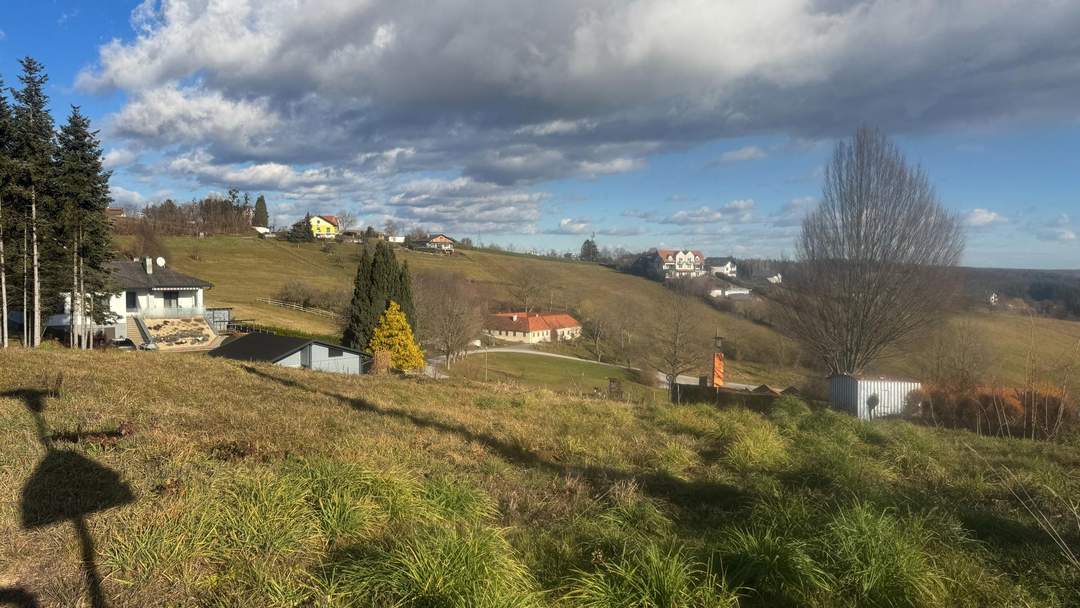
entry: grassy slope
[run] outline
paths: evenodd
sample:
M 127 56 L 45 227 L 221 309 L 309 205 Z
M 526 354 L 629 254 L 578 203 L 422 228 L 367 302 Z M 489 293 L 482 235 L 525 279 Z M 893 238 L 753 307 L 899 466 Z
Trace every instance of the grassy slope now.
M 44 455 L 19 389 L 40 389 L 57 370 L 65 373 L 62 394 L 44 401 L 48 432 L 110 430 L 127 420 L 136 431 L 111 446 L 56 443 L 118 473 L 136 495 L 133 503 L 89 517 L 108 604 L 116 608 L 156 605 L 330 606 L 406 604 L 436 606 L 624 605 L 647 595 L 664 607 L 730 605 L 730 587 L 743 586 L 743 606 L 1037 606 L 1065 606 L 1074 601 L 1080 579 L 1009 490 L 1029 492 L 1075 547 L 1080 531 L 1055 496 L 1080 496 L 1080 450 L 1074 447 L 980 438 L 897 423 L 869 425 L 832 413 L 775 412 L 770 420 L 744 410 L 718 411 L 705 407 L 652 407 L 574 399 L 535 389 L 521 392 L 495 386 L 371 377 L 351 378 L 193 357 L 109 352 L 5 352 L 0 357 L 0 556 L 0 587 L 21 586 L 37 594 L 43 606 L 73 606 L 81 595 L 78 550 L 69 524 L 26 530 L 19 527 L 21 489 Z M 88 480 L 60 470 L 56 489 L 79 492 Z
M 638 373 L 626 369 L 593 363 L 550 357 L 511 353 L 492 353 L 484 355 L 474 355 L 454 365 L 451 373 L 472 379 L 493 382 L 506 382 L 589 396 L 596 390 L 606 395 L 610 378 L 616 378 L 622 381 L 626 397 L 638 401 L 656 401 L 666 398 L 666 391 L 638 384 Z
M 319 244 L 299 245 L 250 238 L 220 237 L 207 239 L 167 238 L 174 267 L 212 281 L 216 286 L 207 295 L 208 303 L 235 307 L 239 317 L 250 317 L 267 324 L 320 334 L 336 334 L 337 329 L 332 321 L 255 302 L 258 297 L 269 297 L 291 278 L 322 288 L 351 289 L 358 249 L 356 245 L 341 245 L 334 256 L 321 253 Z M 449 258 L 400 250 L 399 254 L 416 270 L 452 270 L 489 287 L 496 299 L 509 300 L 506 282 L 518 273 L 527 272 L 546 277 L 551 289 L 545 290 L 540 303 L 593 313 L 623 314 L 642 320 L 643 328 L 656 312 L 665 288 L 657 283 L 592 264 L 550 260 L 526 256 L 470 251 Z M 1003 383 L 1023 384 L 1027 352 L 1032 349 L 1043 363 L 1061 362 L 1080 339 L 1080 323 L 1003 314 L 969 313 L 953 321 L 965 323 L 982 337 L 993 355 L 995 379 Z M 734 382 L 767 382 L 779 385 L 796 384 L 805 378 L 805 370 L 776 364 L 771 355 L 781 338 L 775 331 L 718 311 L 702 303 L 696 304 L 700 336 L 711 336 L 717 329 L 730 340 L 738 340 L 743 360 L 729 363 L 729 379 Z M 882 362 L 877 369 L 884 373 L 919 376 L 923 358 L 917 351 Z M 202 260 L 194 261 L 189 255 L 197 247 Z

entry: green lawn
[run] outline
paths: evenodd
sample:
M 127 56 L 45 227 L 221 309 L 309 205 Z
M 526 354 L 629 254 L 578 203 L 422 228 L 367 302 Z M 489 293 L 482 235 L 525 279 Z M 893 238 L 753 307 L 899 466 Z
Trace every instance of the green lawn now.
M 623 382 L 624 390 L 638 396 L 653 391 L 648 387 L 638 383 L 638 373 L 618 367 L 546 356 L 515 353 L 489 353 L 473 355 L 454 365 L 450 371 L 453 375 L 489 382 L 504 382 L 546 388 L 555 391 L 584 395 L 590 395 L 597 391 L 606 395 L 610 378 L 615 378 Z M 664 391 L 656 391 L 660 398 Z

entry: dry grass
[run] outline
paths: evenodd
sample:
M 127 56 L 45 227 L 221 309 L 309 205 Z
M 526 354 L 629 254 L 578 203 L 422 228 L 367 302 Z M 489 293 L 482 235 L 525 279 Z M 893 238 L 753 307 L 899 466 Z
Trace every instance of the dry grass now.
M 346 377 L 196 357 L 148 353 L 0 352 L 0 587 L 27 588 L 46 606 L 72 606 L 84 597 L 76 540 L 70 524 L 22 529 L 23 487 L 44 456 L 25 391 L 57 385 L 54 374 L 64 374 L 57 396 L 41 396 L 46 433 L 67 433 L 54 446 L 118 473 L 136 500 L 87 518 L 109 606 L 364 606 L 368 605 L 509 606 L 625 605 L 627 594 L 648 594 L 654 606 L 726 606 L 737 589 L 741 605 L 1070 606 L 1080 577 L 1023 505 L 1011 500 L 1019 483 L 1049 521 L 1062 526 L 1075 518 L 1054 497 L 1080 494 L 1080 448 L 1061 445 L 990 439 L 896 423 L 871 425 L 790 402 L 769 416 L 704 407 L 638 406 L 562 396 L 544 389 L 386 377 Z M 102 442 L 88 432 L 117 430 L 122 424 L 129 433 Z M 1080 532 L 1062 528 L 1065 541 L 1076 546 Z

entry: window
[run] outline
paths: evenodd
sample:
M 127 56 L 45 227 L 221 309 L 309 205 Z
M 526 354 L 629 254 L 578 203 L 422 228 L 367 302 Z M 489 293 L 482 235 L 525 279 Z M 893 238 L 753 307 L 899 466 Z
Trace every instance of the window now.
M 164 301 L 165 308 L 179 308 L 179 292 L 174 290 L 175 291 L 166 291 L 163 293 Z
M 329 347 L 328 350 L 328 357 L 333 358 L 343 357 L 343 350 L 339 348 Z
M 126 310 L 130 312 L 137 311 L 138 307 L 138 302 L 137 293 L 133 291 L 126 291 Z

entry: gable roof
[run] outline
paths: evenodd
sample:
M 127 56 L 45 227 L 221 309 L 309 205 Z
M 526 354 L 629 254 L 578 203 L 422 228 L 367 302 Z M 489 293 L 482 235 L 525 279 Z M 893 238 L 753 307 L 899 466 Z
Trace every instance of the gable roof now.
M 433 242 L 440 239 L 440 238 L 451 243 L 456 243 L 456 240 L 442 233 L 427 235 L 422 238 L 412 240 L 415 242 L 422 243 Z
M 525 332 L 546 331 L 578 327 L 582 326 L 575 318 L 568 314 L 562 313 L 545 314 L 537 313 L 528 314 L 524 313 L 505 312 L 489 315 L 484 329 L 503 331 L 514 331 Z
M 311 344 L 319 344 L 326 347 L 338 349 L 365 357 L 364 353 L 356 350 L 311 339 L 262 333 L 251 333 L 229 341 L 208 353 L 209 356 L 226 358 L 238 360 L 268 362 L 277 362 L 297 352 Z
M 692 254 L 698 258 L 705 260 L 704 256 L 702 252 L 697 250 L 673 249 L 657 249 L 656 253 L 661 259 L 665 259 L 670 256 L 670 257 L 674 258 L 676 254 L 687 252 Z
M 339 226 L 339 221 L 337 217 L 333 215 L 314 215 L 310 217 L 309 221 L 318 219 L 326 222 L 334 226 L 335 228 Z
M 152 274 L 147 274 L 143 261 L 118 260 L 110 263 L 110 269 L 114 280 L 121 289 L 166 289 L 173 288 L 182 289 L 213 288 L 212 284 L 206 281 L 176 271 L 168 267 L 162 268 L 154 266 Z

